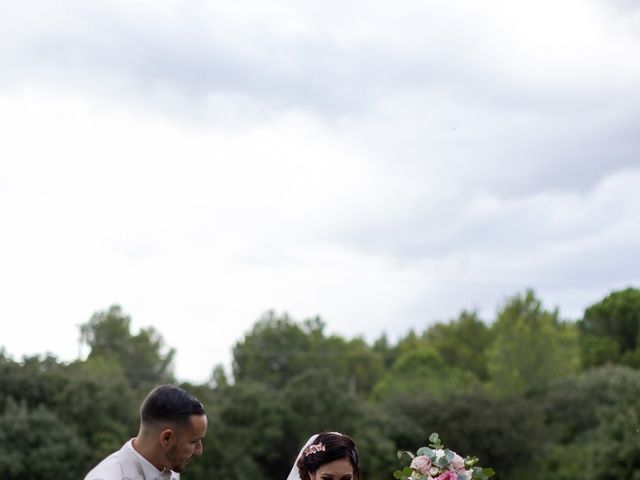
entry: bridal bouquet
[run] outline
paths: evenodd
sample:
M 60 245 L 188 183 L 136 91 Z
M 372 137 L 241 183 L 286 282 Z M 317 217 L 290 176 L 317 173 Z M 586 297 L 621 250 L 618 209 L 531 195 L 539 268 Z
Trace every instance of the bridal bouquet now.
M 397 452 L 400 459 L 405 453 L 412 459 L 410 466 L 394 472 L 393 476 L 399 480 L 485 480 L 494 475 L 493 469 L 477 466 L 478 458 L 468 456 L 464 459 L 456 453 L 444 447 L 437 433 L 433 433 L 429 438 L 429 446 L 419 448 L 414 456 L 413 452 L 403 451 Z

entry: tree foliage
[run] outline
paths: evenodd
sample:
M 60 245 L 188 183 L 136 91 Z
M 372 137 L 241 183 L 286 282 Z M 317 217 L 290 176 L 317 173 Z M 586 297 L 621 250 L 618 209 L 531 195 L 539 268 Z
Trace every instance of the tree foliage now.
M 96 312 L 89 321 L 80 327 L 82 341 L 91 348 L 89 360 L 100 358 L 110 362 L 114 362 L 121 366 L 132 387 L 137 387 L 167 382 L 173 379 L 171 367 L 175 352 L 173 348 L 165 349 L 164 341 L 161 335 L 152 327 L 144 328 L 134 335 L 130 331 L 131 318 L 123 312 L 120 306 L 114 305 L 105 311 Z
M 487 381 L 489 377 L 487 363 L 487 347 L 492 341 L 493 331 L 478 316 L 476 312 L 463 311 L 456 320 L 446 323 L 437 323 L 428 328 L 423 335 L 424 340 L 437 351 L 447 365 L 458 368 L 459 370 L 472 373 L 479 381 Z
M 612 292 L 602 300 L 592 305 L 586 309 L 583 318 L 577 323 L 582 337 L 581 350 L 584 367 L 598 366 L 608 363 L 619 363 L 628 365 L 636 368 L 640 368 L 640 290 L 633 288 L 628 288 L 624 290 Z
M 86 473 L 85 469 L 89 455 L 89 448 L 85 441 L 80 437 L 73 427 L 60 420 L 51 410 L 44 406 L 29 408 L 24 402 L 19 404 L 10 399 L 0 417 L 0 477 L 4 480 L 30 480 L 55 478 L 63 480 L 70 480 L 80 478 Z
M 613 478 L 633 478 L 640 469 L 640 397 L 640 371 L 622 366 L 606 366 L 586 371 L 578 376 L 569 378 L 551 385 L 547 390 L 538 394 L 536 402 L 544 407 L 548 435 L 555 440 L 546 460 L 544 471 L 549 472 L 542 479 L 560 479 L 583 478 L 590 480 L 607 480 Z
M 384 372 L 384 356 L 372 349 L 360 338 L 348 340 L 338 336 L 327 336 L 324 331 L 325 323 L 318 317 L 296 322 L 286 314 L 278 316 L 274 311 L 266 312 L 242 341 L 236 343 L 233 349 L 233 371 L 236 381 L 257 381 L 275 388 L 281 388 L 292 378 L 308 370 L 328 370 L 336 377 L 349 383 L 352 394 L 370 391 Z
M 276 388 L 284 386 L 288 379 L 319 363 L 316 339 L 323 338 L 324 323 L 318 318 L 307 321 L 301 325 L 292 320 L 286 313 L 278 317 L 275 312 L 271 311 L 264 314 L 244 339 L 236 344 L 233 349 L 233 370 L 234 378 L 239 381 L 255 380 Z
M 609 480 L 615 478 L 638 479 L 640 467 L 640 355 L 638 347 L 639 291 L 630 289 L 612 293 L 587 309 L 577 324 L 560 320 L 558 311 L 545 309 L 532 290 L 511 297 L 491 321 L 481 321 L 475 312 L 462 312 L 455 320 L 426 326 L 422 332 L 413 330 L 393 343 L 384 335 L 374 341 L 326 334 L 326 324 L 318 317 L 297 322 L 286 314 L 266 313 L 234 347 L 232 375 L 217 365 L 207 383 L 182 385 L 203 401 L 210 422 L 203 456 L 192 463 L 184 476 L 196 480 L 215 478 L 251 478 L 284 480 L 302 443 L 313 432 L 336 429 L 352 436 L 359 447 L 363 479 L 388 480 L 397 466 L 396 449 L 412 450 L 436 430 L 454 450 L 476 455 L 498 472 L 497 478 L 525 480 Z M 152 385 L 172 380 L 171 363 L 174 352 L 151 326 L 131 334 L 131 320 L 117 305 L 93 315 L 80 331 L 91 351 L 86 359 L 64 364 L 51 356 L 31 356 L 15 362 L 0 350 L 0 479 L 5 480 L 38 480 L 80 478 L 99 460 L 137 432 L 139 403 Z
M 574 324 L 560 322 L 558 310 L 552 311 L 544 309 L 541 302 L 530 289 L 523 295 L 517 295 L 511 298 L 499 313 L 493 327 L 493 340 L 487 353 L 488 365 L 492 389 L 501 394 L 523 393 L 526 389 L 545 385 L 554 380 L 565 377 L 577 372 L 579 365 L 577 334 Z
M 375 387 L 373 394 L 376 399 L 383 399 L 399 395 L 404 396 L 408 395 L 438 398 L 454 393 L 469 391 L 478 381 L 474 375 L 470 372 L 459 369 L 446 363 L 436 351 L 426 346 L 422 345 L 401 355 L 391 367 L 388 372 Z

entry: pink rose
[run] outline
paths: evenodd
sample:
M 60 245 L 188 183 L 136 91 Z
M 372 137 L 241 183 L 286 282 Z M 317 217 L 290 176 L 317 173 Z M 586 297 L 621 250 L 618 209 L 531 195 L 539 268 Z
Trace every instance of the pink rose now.
M 455 472 L 451 471 L 446 471 L 440 475 L 435 479 L 437 480 L 457 480 L 457 475 Z
M 431 459 L 426 456 L 422 455 L 414 458 L 411 463 L 410 468 L 417 471 L 423 475 L 428 475 L 430 468 L 432 464 Z
M 455 454 L 454 458 L 451 462 L 451 465 L 456 472 L 461 472 L 465 467 L 465 463 L 463 458 L 457 454 Z

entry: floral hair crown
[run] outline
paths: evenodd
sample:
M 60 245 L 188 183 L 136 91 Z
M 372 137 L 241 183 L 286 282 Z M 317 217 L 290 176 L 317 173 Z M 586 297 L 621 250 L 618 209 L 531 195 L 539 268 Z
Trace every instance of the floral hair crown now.
M 304 457 L 306 457 L 309 455 L 314 454 L 321 451 L 325 451 L 325 447 L 323 443 L 319 442 L 318 444 L 310 445 L 305 449 L 303 453 Z

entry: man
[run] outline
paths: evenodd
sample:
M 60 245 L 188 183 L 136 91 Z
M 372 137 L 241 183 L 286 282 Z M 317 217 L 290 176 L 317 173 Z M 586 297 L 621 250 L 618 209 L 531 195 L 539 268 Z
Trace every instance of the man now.
M 207 431 L 207 418 L 202 404 L 193 396 L 181 388 L 171 385 L 162 385 L 153 389 L 143 401 L 140 410 L 140 428 L 137 436 L 125 443 L 123 447 L 103 460 L 86 475 L 85 480 L 179 480 L 180 474 L 194 456 L 202 455 L 203 448 L 202 441 Z

